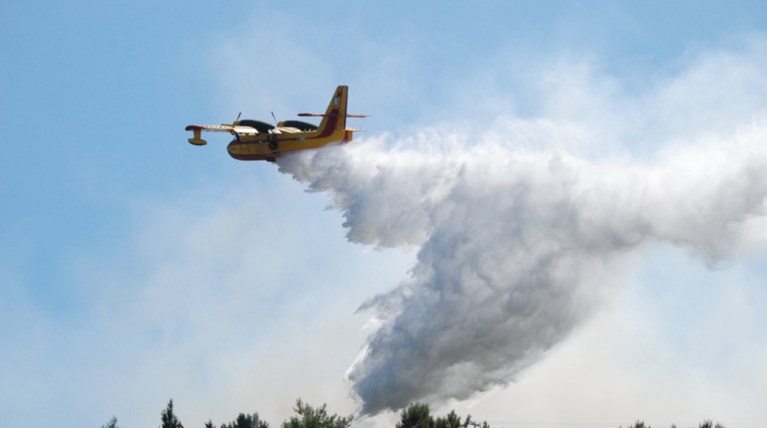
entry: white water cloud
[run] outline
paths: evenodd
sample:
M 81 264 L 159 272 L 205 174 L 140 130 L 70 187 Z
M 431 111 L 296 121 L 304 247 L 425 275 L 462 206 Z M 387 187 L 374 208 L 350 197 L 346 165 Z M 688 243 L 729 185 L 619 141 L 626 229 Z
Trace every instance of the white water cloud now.
M 570 100 L 551 120 L 500 120 L 480 131 L 432 128 L 403 143 L 378 136 L 348 147 L 281 158 L 280 170 L 307 184 L 311 190 L 331 193 L 335 207 L 343 212 L 348 240 L 379 247 L 419 246 L 420 250 L 410 279 L 388 293 L 372 298 L 363 305 L 381 323 L 348 373 L 365 415 L 403 407 L 414 401 L 443 402 L 450 399 L 464 399 L 510 382 L 591 316 L 620 281 L 620 267 L 642 246 L 664 241 L 686 249 L 711 266 L 737 259 L 766 243 L 764 202 L 767 195 L 767 130 L 762 103 L 767 92 L 759 46 L 743 55 L 715 53 L 693 62 L 691 68 L 639 98 L 631 98 L 620 90 L 592 91 L 590 85 L 551 98 L 558 104 Z M 636 136 L 643 126 L 660 123 L 676 125 L 652 134 L 663 151 L 637 161 L 630 156 L 594 155 L 604 137 Z M 564 150 L 569 139 L 587 141 L 589 156 Z M 722 103 L 736 103 L 743 97 L 746 107 L 715 112 Z M 675 122 L 676 111 L 692 111 L 689 121 Z M 536 150 L 522 134 L 545 140 Z M 582 81 L 600 81 L 591 76 Z

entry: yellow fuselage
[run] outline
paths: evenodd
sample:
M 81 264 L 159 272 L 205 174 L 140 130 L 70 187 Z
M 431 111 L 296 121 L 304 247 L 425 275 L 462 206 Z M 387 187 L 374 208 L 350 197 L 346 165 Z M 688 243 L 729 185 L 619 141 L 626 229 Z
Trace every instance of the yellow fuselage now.
M 228 152 L 231 157 L 240 160 L 262 160 L 273 161 L 282 154 L 303 150 L 316 149 L 335 143 L 344 143 L 352 140 L 352 131 L 343 129 L 335 129 L 331 126 L 314 131 L 305 131 L 287 132 L 283 129 L 281 133 L 277 134 L 263 133 L 251 136 L 243 136 L 230 142 L 228 146 Z

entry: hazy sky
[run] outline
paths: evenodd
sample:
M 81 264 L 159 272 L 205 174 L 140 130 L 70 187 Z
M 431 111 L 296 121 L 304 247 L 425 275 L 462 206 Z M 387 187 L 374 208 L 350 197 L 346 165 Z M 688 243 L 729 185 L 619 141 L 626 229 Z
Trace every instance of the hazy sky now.
M 237 116 L 288 119 L 300 111 L 322 111 L 337 84 L 350 85 L 350 111 L 374 116 L 354 123 L 367 129 L 354 143 L 423 150 L 455 137 L 458 145 L 480 145 L 500 139 L 600 162 L 631 162 L 651 167 L 682 152 L 693 175 L 706 175 L 711 164 L 694 162 L 695 148 L 739 137 L 761 141 L 767 116 L 767 8 L 762 2 L 380 2 L 77 2 L 61 3 L 27 1 L 4 5 L 0 18 L 0 129 L 5 142 L 0 166 L 0 410 L 4 425 L 100 426 L 115 414 L 123 427 L 155 426 L 169 397 L 186 427 L 230 421 L 240 412 L 258 412 L 274 425 L 287 418 L 297 397 L 347 415 L 359 409 L 344 376 L 365 343 L 369 314 L 354 314 L 361 304 L 409 279 L 420 245 L 383 249 L 347 241 L 342 211 L 327 209 L 332 197 L 312 192 L 272 164 L 234 161 L 225 152 L 226 137 L 213 135 L 204 148 L 187 145 L 185 124 L 230 122 Z M 765 232 L 748 228 L 740 246 L 721 258 L 682 247 L 686 238 L 643 245 L 621 259 L 604 304 L 508 386 L 447 406 L 499 426 L 624 425 L 642 417 L 654 426 L 691 425 L 710 417 L 731 426 L 763 426 L 767 384 L 767 310 Z M 368 422 L 387 423 L 391 414 Z

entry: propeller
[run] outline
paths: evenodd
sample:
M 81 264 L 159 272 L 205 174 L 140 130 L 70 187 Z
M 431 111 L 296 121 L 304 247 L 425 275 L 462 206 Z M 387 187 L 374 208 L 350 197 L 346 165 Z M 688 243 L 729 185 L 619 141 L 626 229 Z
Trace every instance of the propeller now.
M 242 113 L 240 112 L 239 112 L 235 121 L 233 123 L 233 127 L 239 121 Z M 239 134 L 236 132 L 234 132 L 235 137 L 238 142 L 241 142 Z

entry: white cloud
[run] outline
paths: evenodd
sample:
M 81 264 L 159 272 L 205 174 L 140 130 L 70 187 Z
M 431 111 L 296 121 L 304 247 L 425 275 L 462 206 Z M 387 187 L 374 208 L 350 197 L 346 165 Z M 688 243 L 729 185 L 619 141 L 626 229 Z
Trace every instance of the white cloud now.
M 303 194 L 299 187 L 282 178 L 269 184 L 247 177 L 234 186 L 215 183 L 177 198 L 144 202 L 136 207 L 139 222 L 134 243 L 117 257 L 103 253 L 82 264 L 80 281 L 88 310 L 73 323 L 65 323 L 34 313 L 2 312 L 21 325 L 15 337 L 2 336 L 16 345 L 4 348 L 3 384 L 19 385 L 13 390 L 2 389 L 8 423 L 36 421 L 34 409 L 51 409 L 39 414 L 41 424 L 54 410 L 62 425 L 103 424 L 114 414 L 124 426 L 153 426 L 168 399 L 174 398 L 182 423 L 199 426 L 210 417 L 220 425 L 240 413 L 257 411 L 275 424 L 291 413 L 295 398 L 301 397 L 313 404 L 328 403 L 334 411 L 352 413 L 356 405 L 348 398 L 343 373 L 364 337 L 360 330 L 363 320 L 353 312 L 367 293 L 383 290 L 404 275 L 413 254 L 389 251 L 372 253 L 344 242 L 338 216 L 324 209 L 324 196 Z
M 590 150 L 610 139 L 633 135 L 647 124 L 674 120 L 663 116 L 670 88 L 660 84 L 649 97 L 631 98 L 612 82 L 608 91 L 601 91 L 603 80 L 581 71 L 561 89 L 552 89 L 552 103 L 560 107 L 550 121 L 517 119 L 491 128 L 443 131 L 439 127 L 419 134 L 406 145 L 373 138 L 353 147 L 283 158 L 280 169 L 307 183 L 312 190 L 329 192 L 344 215 L 349 240 L 376 246 L 421 246 L 412 279 L 390 293 L 374 298 L 367 305 L 384 324 L 368 339 L 366 355 L 349 371 L 366 413 L 400 408 L 418 399 L 439 403 L 452 398 L 469 399 L 479 392 L 506 385 L 589 318 L 611 283 L 620 282 L 613 267 L 632 252 L 660 241 L 684 247 L 711 266 L 736 260 L 765 244 L 764 200 L 767 195 L 767 152 L 762 143 L 767 133 L 758 105 L 745 117 L 740 110 L 723 112 L 718 122 L 704 121 L 687 132 L 677 129 L 654 135 L 660 142 L 674 145 L 640 162 L 616 156 L 614 143 L 609 154 L 584 158 L 566 153 L 556 142 L 533 150 L 518 147 L 514 125 L 528 127 L 527 135 L 567 135 L 570 129 L 585 130 L 574 135 L 596 138 Z M 683 91 L 697 94 L 686 101 L 695 109 L 703 99 L 714 109 L 714 101 L 767 92 L 759 74 L 709 68 L 707 59 L 723 55 L 715 52 L 696 62 L 669 85 L 688 87 Z M 736 56 L 738 68 L 763 71 L 756 48 Z M 723 94 L 708 87 L 733 75 L 739 83 Z M 639 127 L 623 126 L 639 118 Z M 625 102 L 629 107 L 627 117 L 621 111 Z M 562 120 L 566 126 L 550 132 Z M 439 149 L 442 139 L 452 142 Z
M 308 183 L 313 190 L 330 192 L 345 217 L 349 240 L 379 246 L 422 246 L 412 280 L 390 293 L 368 303 L 385 324 L 368 340 L 369 355 L 355 366 L 350 374 L 368 412 L 401 407 L 415 400 L 442 401 L 451 398 L 464 399 L 510 381 L 589 317 L 607 284 L 618 282 L 610 268 L 630 251 L 655 241 L 667 241 L 690 249 L 712 264 L 733 256 L 746 244 L 762 246 L 766 237 L 750 233 L 764 228 L 763 202 L 767 192 L 767 153 L 760 143 L 767 131 L 757 128 L 704 147 L 698 145 L 673 152 L 653 166 L 622 162 L 591 162 L 554 152 L 515 153 L 512 140 L 438 152 L 427 152 L 423 147 L 434 147 L 436 131 L 414 149 L 384 150 L 385 143 L 370 140 L 355 146 L 281 159 L 281 169 Z

